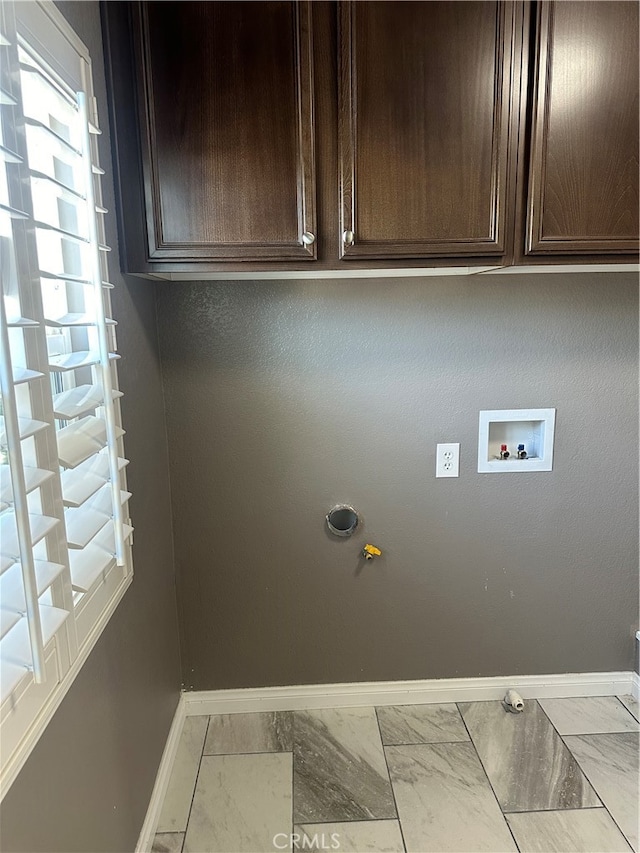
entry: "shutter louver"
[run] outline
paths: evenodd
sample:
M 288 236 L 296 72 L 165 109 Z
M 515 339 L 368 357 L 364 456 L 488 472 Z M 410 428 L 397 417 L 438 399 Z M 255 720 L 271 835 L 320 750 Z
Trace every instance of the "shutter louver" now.
M 124 592 L 131 577 L 130 545 L 133 529 L 128 522 L 128 502 L 119 403 L 122 395 L 117 385 L 114 321 L 110 316 L 110 290 L 103 216 L 107 213 L 102 201 L 96 139 L 100 132 L 95 115 L 89 113 L 90 95 L 58 76 L 28 43 L 30 29 L 20 30 L 20 15 L 30 14 L 26 4 L 15 6 L 3 3 L 0 12 L 0 269 L 2 284 L 0 313 L 0 698 L 2 730 L 10 725 L 30 684 L 44 684 L 54 675 L 48 698 L 74 661 L 95 638 L 95 626 Z M 78 62 L 68 80 L 90 82 L 90 66 L 82 54 L 70 54 Z M 38 714 L 32 707 L 26 725 L 35 725 Z M 37 14 L 55 15 L 39 2 Z M 55 666 L 48 665 L 54 650 Z

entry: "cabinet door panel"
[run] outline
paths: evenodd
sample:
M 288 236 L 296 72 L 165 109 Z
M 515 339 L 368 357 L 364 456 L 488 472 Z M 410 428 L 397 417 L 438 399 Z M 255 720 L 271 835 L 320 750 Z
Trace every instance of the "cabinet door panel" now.
M 526 251 L 531 254 L 628 253 L 638 249 L 638 6 L 636 2 L 567 1 L 541 4 L 539 15 L 527 221 Z
M 419 257 L 457 255 L 499 255 L 505 251 L 508 198 L 517 135 L 522 4 L 507 2 L 434 2 L 342 2 L 340 8 L 340 101 L 339 105 L 342 231 L 354 233 L 353 245 L 346 240 L 343 249 L 345 258 Z
M 308 2 L 149 2 L 138 5 L 138 62 L 143 71 L 142 84 L 143 167 L 145 172 L 149 257 L 153 260 L 198 260 L 315 259 L 315 244 L 302 241 L 304 232 L 315 234 L 315 181 L 313 131 L 313 84 L 309 3 Z

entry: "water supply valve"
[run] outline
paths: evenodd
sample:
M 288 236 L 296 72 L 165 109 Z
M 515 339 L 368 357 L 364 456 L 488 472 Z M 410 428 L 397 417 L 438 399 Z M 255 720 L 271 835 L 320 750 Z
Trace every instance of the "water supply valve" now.
M 366 544 L 363 549 L 362 553 L 366 561 L 370 561 L 377 556 L 381 556 L 382 551 L 373 545 L 371 544 Z

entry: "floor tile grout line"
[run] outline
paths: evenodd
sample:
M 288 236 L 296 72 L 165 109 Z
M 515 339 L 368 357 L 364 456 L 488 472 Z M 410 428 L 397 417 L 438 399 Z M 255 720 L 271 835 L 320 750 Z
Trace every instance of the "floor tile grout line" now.
M 201 769 L 202 762 L 204 755 L 204 750 L 211 719 L 211 715 L 208 715 L 203 741 L 203 744 L 198 763 L 198 768 L 196 773 L 192 796 L 185 828 L 181 852 L 183 851 L 189 826 L 198 781 Z
M 301 826 L 306 824 L 319 825 L 347 824 L 362 823 L 400 822 L 398 816 L 390 818 L 364 818 L 360 817 L 351 819 L 329 820 L 307 820 L 294 822 L 294 826 Z
M 545 813 L 566 813 L 579 812 L 593 810 L 607 810 L 603 804 L 596 806 L 591 806 L 568 808 L 565 809 L 561 808 L 552 808 L 530 809 L 519 811 L 513 811 L 513 810 L 502 812 L 506 815 L 530 814 Z
M 617 694 L 615 697 L 623 708 L 627 711 L 635 722 L 640 724 L 640 721 L 636 716 L 627 706 Z
M 291 735 L 292 757 L 292 795 L 291 799 L 292 811 L 292 833 L 296 825 L 295 815 L 296 815 L 295 803 L 296 795 L 296 731 L 296 723 L 298 716 L 295 712 L 291 712 Z
M 401 820 L 393 782 L 384 744 L 383 742 L 382 735 L 378 713 L 378 708 L 373 706 L 374 713 L 379 734 L 381 746 L 393 799 L 397 820 L 402 842 L 404 853 L 407 853 L 407 845 Z
M 578 765 L 581 771 L 586 778 L 613 822 L 620 832 L 632 851 L 635 850 L 622 828 L 618 823 L 605 803 L 595 785 L 578 759 L 571 750 L 569 745 L 564 740 L 565 736 L 559 735 L 565 747 L 570 753 Z M 626 732 L 624 733 L 606 733 L 587 735 L 568 735 L 565 737 L 601 737 L 612 734 L 636 734 L 633 732 Z
M 468 743 L 470 738 L 450 741 L 419 741 L 415 742 L 393 743 L 383 744 L 383 748 L 405 746 L 439 745 L 437 744 L 446 745 Z
M 293 835 L 295 831 L 293 803 L 294 789 L 294 782 L 293 775 L 294 769 L 293 767 L 294 763 L 293 748 L 290 753 L 291 759 L 291 800 L 290 804 L 291 808 L 290 813 L 290 829 L 289 846 L 286 853 L 293 853 L 294 842 L 293 841 Z M 293 717 L 291 723 L 292 749 L 293 747 Z
M 481 757 L 475 744 L 469 728 L 464 718 L 464 716 L 459 706 L 461 704 L 474 704 L 472 703 L 455 703 L 463 724 L 469 736 L 469 740 L 477 757 L 490 789 L 494 797 L 500 813 L 507 828 L 513 840 L 516 850 L 520 853 L 520 848 L 510 825 L 503 810 L 494 788 Z
M 293 754 L 293 749 L 287 750 L 263 750 L 244 752 L 240 751 L 236 752 L 212 753 L 203 753 L 201 757 L 202 758 L 228 757 L 237 756 L 266 755 Z

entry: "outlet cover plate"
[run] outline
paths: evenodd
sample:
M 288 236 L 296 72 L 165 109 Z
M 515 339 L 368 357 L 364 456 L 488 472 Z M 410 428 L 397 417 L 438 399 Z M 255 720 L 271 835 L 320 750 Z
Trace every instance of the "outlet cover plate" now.
M 436 478 L 450 478 L 459 476 L 459 467 L 460 443 L 442 443 L 436 445 Z

